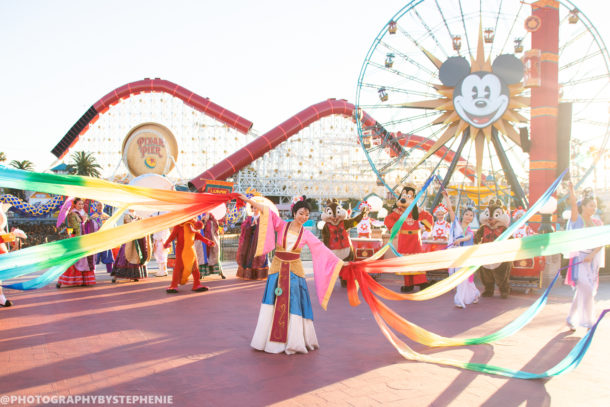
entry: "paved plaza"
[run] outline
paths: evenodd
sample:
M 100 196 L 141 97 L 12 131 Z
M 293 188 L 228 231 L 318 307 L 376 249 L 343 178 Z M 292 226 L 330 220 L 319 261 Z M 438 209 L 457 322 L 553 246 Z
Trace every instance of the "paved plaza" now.
M 381 333 L 365 303 L 350 308 L 344 289 L 337 284 L 326 313 L 314 303 L 315 324 L 321 348 L 306 355 L 265 354 L 251 349 L 249 343 L 256 323 L 264 282 L 245 282 L 235 278 L 235 264 L 225 264 L 227 280 L 214 275 L 203 280 L 211 289 L 205 293 L 190 292 L 190 286 L 182 286 L 178 295 L 164 293 L 171 277 L 150 278 L 137 282 L 112 284 L 106 272 L 97 268 L 97 286 L 57 289 L 52 285 L 36 291 L 24 292 L 6 290 L 15 307 L 0 310 L 0 396 L 15 395 L 66 396 L 71 395 L 170 396 L 175 406 L 480 406 L 607 406 L 610 399 L 610 320 L 603 321 L 585 358 L 574 371 L 548 380 L 516 380 L 403 359 Z M 569 288 L 560 286 L 553 290 L 548 303 L 539 316 L 517 334 L 493 344 L 442 349 L 431 349 L 405 339 L 416 351 L 437 357 L 490 364 L 533 372 L 545 371 L 562 359 L 583 335 L 584 331 L 568 332 L 564 321 L 572 298 Z M 476 337 L 493 332 L 513 320 L 533 302 L 538 294 L 514 293 L 509 299 L 485 298 L 464 310 L 453 307 L 452 292 L 425 302 L 386 302 L 408 320 L 443 336 Z M 610 278 L 603 275 L 597 300 L 597 309 L 610 308 Z M 398 291 L 400 279 L 385 275 L 380 281 Z M 313 278 L 307 278 L 314 298 Z

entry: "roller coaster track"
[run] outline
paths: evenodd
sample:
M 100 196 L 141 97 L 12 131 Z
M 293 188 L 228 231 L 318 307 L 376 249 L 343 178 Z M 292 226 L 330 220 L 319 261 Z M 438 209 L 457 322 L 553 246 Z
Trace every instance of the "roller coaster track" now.
M 141 93 L 160 92 L 179 98 L 187 105 L 203 113 L 244 134 L 248 133 L 254 123 L 214 103 L 209 99 L 198 95 L 172 82 L 158 78 L 146 79 L 129 83 L 111 91 L 91 106 L 71 128 L 51 151 L 59 159 L 63 158 L 69 151 L 97 120 L 100 116 L 122 100 Z M 197 190 L 203 185 L 205 180 L 222 180 L 228 178 L 311 124 L 327 116 L 336 115 L 353 118 L 356 106 L 344 100 L 328 99 L 305 109 L 259 137 L 196 177 L 189 181 L 190 188 Z M 392 134 L 392 138 L 402 145 L 423 150 L 432 145 L 433 141 L 414 135 L 409 135 L 408 143 Z M 361 112 L 361 120 L 365 127 L 373 128 L 379 124 L 365 112 Z M 434 153 L 447 161 L 451 161 L 456 153 L 444 147 Z M 472 178 L 474 174 L 466 164 L 459 169 L 468 177 Z

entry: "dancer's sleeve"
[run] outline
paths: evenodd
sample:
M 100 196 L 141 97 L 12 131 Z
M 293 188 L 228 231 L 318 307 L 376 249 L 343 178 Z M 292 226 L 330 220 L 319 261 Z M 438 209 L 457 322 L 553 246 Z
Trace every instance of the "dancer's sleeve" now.
M 314 274 L 314 278 L 318 300 L 322 307 L 325 311 L 340 271 L 343 265 L 343 261 L 341 260 L 317 238 L 309 231 L 305 231 L 303 235 L 304 242 L 308 247 L 312 256 Z
M 283 220 L 266 206 L 264 206 L 259 219 L 259 226 L 257 230 L 257 246 L 255 254 L 255 257 L 266 254 L 273 250 L 275 246 L 275 232 L 280 231 L 285 224 Z

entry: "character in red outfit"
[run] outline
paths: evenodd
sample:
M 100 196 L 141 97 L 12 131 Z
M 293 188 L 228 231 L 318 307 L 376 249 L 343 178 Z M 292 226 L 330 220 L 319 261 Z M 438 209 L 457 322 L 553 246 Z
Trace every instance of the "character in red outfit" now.
M 169 248 L 173 240 L 177 239 L 176 250 L 176 262 L 173 270 L 171 286 L 165 291 L 168 293 L 177 293 L 179 284 L 185 285 L 189 277 L 192 273 L 194 282 L 192 290 L 200 292 L 209 290 L 207 287 L 200 284 L 200 275 L 194 245 L 195 240 L 199 240 L 210 246 L 214 246 L 214 242 L 204 237 L 197 231 L 203 227 L 203 223 L 194 219 L 175 226 L 164 245 L 165 248 Z
M 422 253 L 421 230 L 420 223 L 428 231 L 430 231 L 434 222 L 432 215 L 428 211 L 420 210 L 415 205 L 412 210 L 401 227 L 397 239 L 397 251 L 402 255 Z M 410 186 L 404 186 L 395 204 L 393 211 L 385 217 L 384 223 L 389 230 L 391 229 L 414 199 L 416 195 L 416 191 L 414 187 Z M 406 292 L 412 291 L 414 286 L 417 285 L 422 289 L 428 286 L 428 280 L 424 271 L 420 274 L 404 275 L 404 286 L 401 287 L 401 291 Z

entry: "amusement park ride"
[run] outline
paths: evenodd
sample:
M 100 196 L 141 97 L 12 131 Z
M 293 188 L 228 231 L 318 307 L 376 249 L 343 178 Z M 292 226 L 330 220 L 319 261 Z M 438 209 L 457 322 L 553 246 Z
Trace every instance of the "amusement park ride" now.
M 512 191 L 511 204 L 524 206 L 536 200 L 562 170 L 569 167 L 572 180 L 577 184 L 582 184 L 605 153 L 608 143 L 610 58 L 602 40 L 588 19 L 569 1 L 542 0 L 533 2 L 513 1 L 468 2 L 464 1 L 438 0 L 434 1 L 412 1 L 396 14 L 381 30 L 367 53 L 358 81 L 356 104 L 358 111 L 366 112 L 377 119 L 375 126 L 370 126 L 358 116 L 359 137 L 371 166 L 388 190 L 395 191 L 406 180 L 425 179 L 435 170 L 443 179 L 442 184 L 460 192 L 469 187 L 484 192 L 494 190 L 509 205 L 508 191 Z M 432 154 L 444 148 L 456 154 L 449 164 Z M 585 160 L 581 157 L 585 151 L 591 151 Z M 420 143 L 431 146 L 418 149 Z
M 263 194 L 279 197 L 281 203 L 302 192 L 315 199 L 359 197 L 374 192 L 380 195 L 394 194 L 405 181 L 422 182 L 432 173 L 440 175 L 443 187 L 453 191 L 459 200 L 490 194 L 499 195 L 509 206 L 526 206 L 540 195 L 563 169 L 569 167 L 573 182 L 583 184 L 606 152 L 608 142 L 610 58 L 601 38 L 588 19 L 568 0 L 466 2 L 449 0 L 413 0 L 384 25 L 368 51 L 358 79 L 355 105 L 342 100 L 330 99 L 311 106 L 262 135 L 251 129 L 253 123 L 174 83 L 159 79 L 145 79 L 116 88 L 93 105 L 52 150 L 61 159 L 72 148 L 94 152 L 109 179 L 126 178 L 121 146 L 127 133 L 144 122 L 160 123 L 175 135 L 177 148 L 170 177 L 197 190 L 208 180 L 233 180 L 236 191 L 254 187 Z

